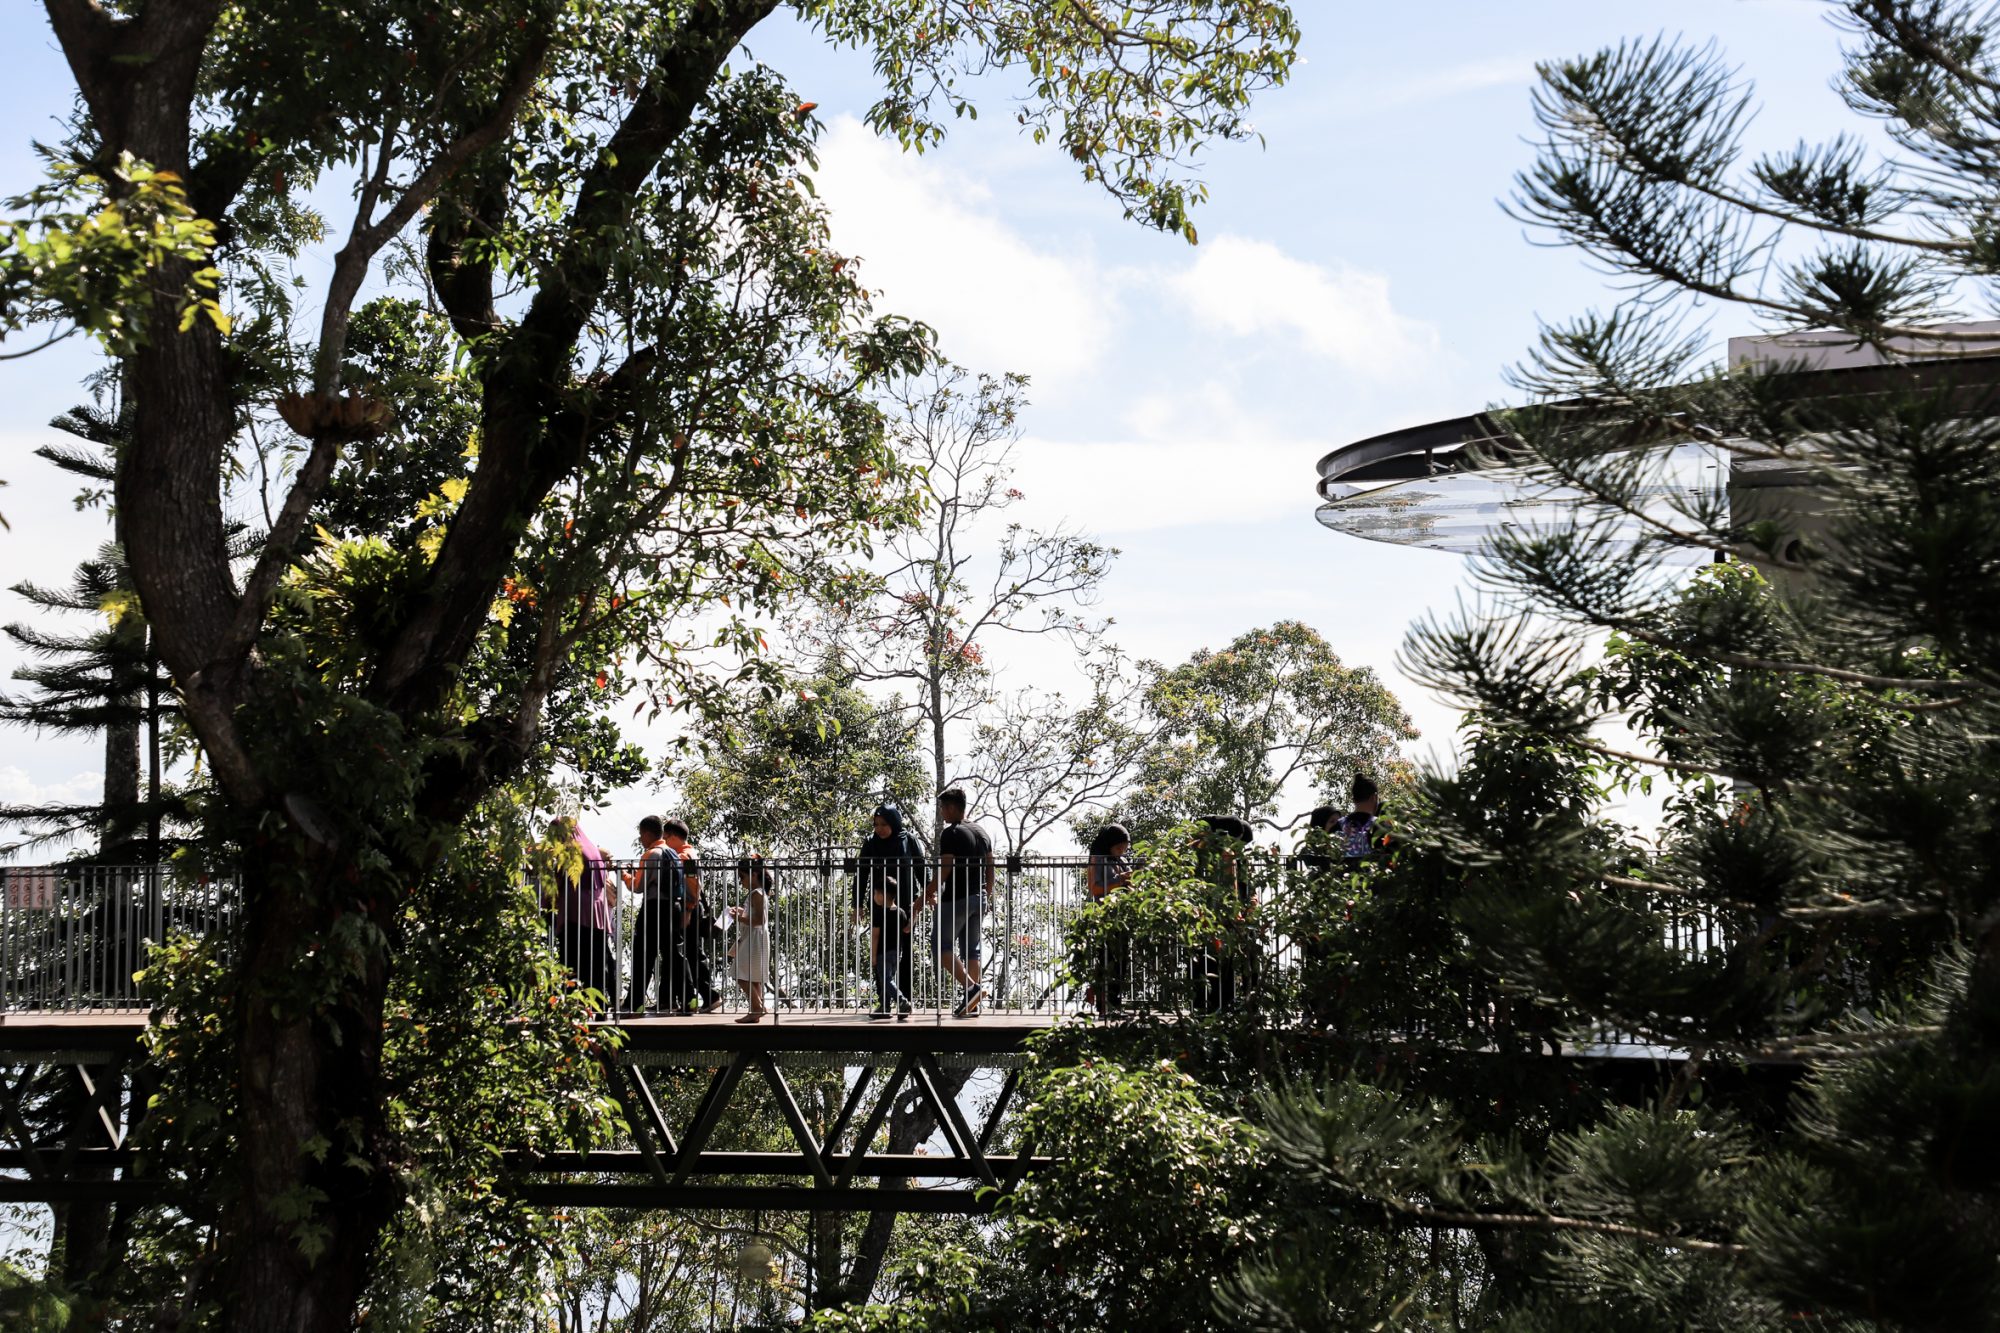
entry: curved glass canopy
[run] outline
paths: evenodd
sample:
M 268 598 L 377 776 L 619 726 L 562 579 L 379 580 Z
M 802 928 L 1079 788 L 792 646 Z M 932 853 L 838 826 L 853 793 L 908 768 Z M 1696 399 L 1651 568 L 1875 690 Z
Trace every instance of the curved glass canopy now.
M 1536 477 L 1521 467 L 1474 465 L 1468 447 L 1497 440 L 1487 419 L 1482 416 L 1439 422 L 1358 442 L 1321 459 L 1317 521 L 1332 530 L 1364 539 L 1465 554 L 1476 552 L 1492 537 L 1509 528 L 1533 528 L 1567 521 L 1593 502 L 1584 492 Z M 1665 452 L 1650 466 L 1651 479 L 1637 491 L 1643 515 L 1664 523 L 1685 527 L 1681 514 L 1725 479 L 1727 465 L 1720 450 L 1690 443 Z M 1614 527 L 1636 535 L 1646 520 L 1637 515 L 1616 515 Z M 1689 551 L 1688 560 L 1706 559 L 1702 552 Z
M 1470 554 L 1508 528 L 1534 528 L 1575 521 L 1578 509 L 1597 503 L 1584 493 L 1503 462 L 1514 440 L 1492 416 L 1480 412 L 1374 436 L 1333 450 L 1318 461 L 1319 523 L 1333 531 L 1376 541 Z M 1783 379 L 1783 392 L 1799 401 L 1864 400 L 1886 394 L 1935 394 L 1947 397 L 1963 416 L 2000 418 L 2000 358 L 1989 341 L 1956 356 L 1925 358 L 1853 352 L 1851 341 L 1732 339 L 1731 365 L 1755 366 Z M 1802 467 L 1781 461 L 1747 461 L 1713 445 L 1689 443 L 1661 451 L 1649 464 L 1634 513 L 1605 513 L 1606 526 L 1629 542 L 1658 520 L 1686 529 L 1685 512 L 1712 509 L 1717 490 L 1726 487 L 1729 503 L 1766 515 L 1778 512 L 1809 521 L 1808 480 Z M 1691 562 L 1710 558 L 1703 550 L 1689 549 L 1683 558 Z

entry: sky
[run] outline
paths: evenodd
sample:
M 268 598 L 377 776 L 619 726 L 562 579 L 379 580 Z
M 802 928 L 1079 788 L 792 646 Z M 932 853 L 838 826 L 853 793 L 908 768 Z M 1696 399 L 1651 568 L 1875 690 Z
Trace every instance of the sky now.
M 1252 117 L 1265 142 L 1216 145 L 1203 155 L 1212 200 L 1196 212 L 1199 245 L 1144 230 L 1054 149 L 1017 134 L 1004 83 L 985 88 L 979 121 L 957 123 L 943 147 L 915 156 L 872 136 L 861 121 L 876 92 L 867 63 L 780 16 L 751 34 L 749 55 L 783 70 L 825 123 L 817 185 L 832 209 L 836 247 L 859 257 L 880 308 L 931 322 L 951 358 L 977 371 L 1022 371 L 1032 382 L 1014 480 L 1028 498 L 1009 518 L 1077 526 L 1121 548 L 1097 609 L 1128 653 L 1172 662 L 1279 619 L 1300 619 L 1323 633 L 1345 662 L 1374 668 L 1401 697 L 1423 733 L 1416 757 L 1448 757 L 1457 715 L 1397 671 L 1396 652 L 1412 620 L 1472 593 L 1463 558 L 1334 535 L 1315 524 L 1315 460 L 1349 441 L 1504 401 L 1504 371 L 1531 346 L 1538 325 L 1609 305 L 1616 295 L 1576 252 L 1539 243 L 1501 210 L 1514 173 L 1532 161 L 1534 63 L 1662 34 L 1718 43 L 1756 84 L 1763 102 L 1751 142 L 1775 148 L 1852 123 L 1829 85 L 1840 40 L 1819 0 L 1415 0 L 1392 6 L 1348 0 L 1294 0 L 1306 40 L 1292 82 L 1262 99 Z M 1 584 L 57 583 L 110 533 L 104 512 L 74 509 L 75 483 L 30 455 L 97 363 L 78 341 L 0 364 Z M 15 195 L 40 179 L 30 140 L 53 138 L 72 89 L 37 5 L 0 9 L 0 47 L 11 54 L 0 103 L 0 194 Z M 99 763 L 91 742 L 0 731 L 0 804 L 92 795 Z M 1012 684 L 1061 684 L 1061 664 L 1002 644 Z M 620 831 L 659 798 L 632 790 L 597 818 Z M 27 604 L 0 590 L 0 621 L 30 618 Z M 1755 330 L 1727 311 L 1713 325 L 1716 338 Z M 0 678 L 20 660 L 0 643 Z

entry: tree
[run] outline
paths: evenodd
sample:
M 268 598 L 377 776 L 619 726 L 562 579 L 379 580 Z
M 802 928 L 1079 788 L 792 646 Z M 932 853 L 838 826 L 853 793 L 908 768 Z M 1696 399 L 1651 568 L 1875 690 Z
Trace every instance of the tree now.
M 1371 1125 L 1344 1088 L 1289 1100 L 1274 1118 L 1278 1149 L 1352 1201 L 1474 1232 L 1518 1274 L 1495 1312 L 1512 1328 L 1990 1328 L 2000 1280 L 2000 1181 L 1991 1168 L 2000 1008 L 2000 907 L 1991 873 L 1995 632 L 1994 481 L 2000 462 L 1989 361 L 1974 360 L 1973 332 L 1939 323 L 1953 295 L 1984 289 L 1996 269 L 1973 198 L 1993 190 L 2000 109 L 1990 6 L 1870 2 L 1836 7 L 1850 41 L 1835 85 L 1897 148 L 1881 157 L 1858 135 L 1751 156 L 1749 89 L 1714 49 L 1641 42 L 1542 66 L 1539 161 L 1517 182 L 1516 211 L 1633 283 L 1633 299 L 1614 312 L 1550 328 L 1519 378 L 1531 404 L 1506 416 L 1508 461 L 1584 497 L 1573 515 L 1496 536 L 1479 565 L 1496 605 L 1421 628 L 1408 649 L 1415 674 L 1473 706 L 1489 762 L 1509 772 L 1555 769 L 1586 797 L 1542 828 L 1484 814 L 1455 780 L 1432 783 L 1434 832 L 1413 835 L 1468 891 L 1454 915 L 1479 966 L 1559 1032 L 1622 1031 L 1689 1055 L 1677 1075 L 1636 1104 L 1604 1106 L 1520 1153 L 1473 1141 L 1459 1109 L 1403 1098 Z M 1811 369 L 1808 343 L 1777 343 L 1765 363 L 1706 369 L 1704 339 L 1676 320 L 1694 298 L 1883 355 L 1871 384 Z M 1607 783 L 1662 784 L 1670 797 L 1656 850 L 1616 832 L 1591 791 Z M 1650 504 L 1688 441 L 1707 449 L 1718 479 Z M 1804 1065 L 1797 1093 L 1756 1093 L 1729 1066 L 1771 1078 L 1774 1059 Z M 1790 502 L 1753 504 L 1749 481 L 1788 469 Z M 1728 562 L 1679 579 L 1663 563 L 1692 553 Z M 1263 1281 L 1263 1296 L 1297 1318 L 1309 1307 Z M 1640 745 L 1607 742 L 1608 720 L 1626 721 Z M 1529 610 L 1560 627 L 1528 631 Z
M 1157 726 L 1150 744 L 1139 754 L 1135 787 L 1121 811 L 1135 834 L 1151 834 L 1195 813 L 1232 814 L 1253 822 L 1271 822 L 1280 798 L 1295 781 L 1304 780 L 1339 803 L 1353 774 L 1365 771 L 1392 790 L 1409 768 L 1396 746 L 1418 734 L 1397 701 L 1368 668 L 1347 668 L 1320 634 L 1296 621 L 1284 621 L 1240 635 L 1221 651 L 1201 650 L 1180 666 L 1158 673 L 1147 687 L 1146 706 Z
M 891 537 L 886 544 L 890 567 L 854 590 L 843 590 L 822 632 L 857 680 L 909 688 L 909 706 L 927 741 L 935 792 L 952 784 L 958 754 L 950 738 L 991 702 L 994 670 L 987 658 L 1002 634 L 1062 637 L 1081 654 L 1094 647 L 1104 628 L 1072 609 L 1092 601 L 1116 551 L 1062 528 L 1043 533 L 1012 522 L 1004 528 L 990 581 L 976 572 L 980 525 L 1025 498 L 1009 481 L 1009 461 L 1025 399 L 1026 379 L 1016 374 L 993 378 L 946 365 L 895 387 L 906 456 L 923 474 L 927 509 L 924 521 Z
M 911 807 L 926 781 L 922 763 L 894 700 L 880 704 L 840 675 L 826 673 L 802 681 L 795 693 L 755 708 L 739 729 L 731 731 L 707 757 L 681 763 L 672 773 L 695 836 L 772 856 L 816 855 L 830 849 L 851 849 L 869 834 L 872 806 L 886 799 Z
M 558 1004 L 503 1042 L 504 997 L 553 983 L 527 948 L 534 919 L 514 888 L 528 837 L 504 787 L 555 762 L 603 758 L 602 730 L 571 730 L 582 754 L 552 753 L 544 723 L 645 677 L 655 707 L 697 708 L 739 672 L 769 675 L 752 616 L 826 577 L 908 513 L 900 463 L 884 442 L 873 387 L 928 355 L 921 330 L 872 316 L 853 268 L 831 251 L 806 178 L 816 123 L 775 71 L 730 62 L 775 0 L 710 0 L 647 10 L 523 0 L 443 16 L 430 5 L 152 3 L 114 11 L 80 0 L 47 0 L 82 106 L 61 165 L 3 234 L 4 328 L 70 324 L 126 360 L 134 417 L 116 476 L 118 537 L 213 790 L 203 806 L 210 851 L 243 871 L 242 935 L 226 966 L 198 951 L 169 951 L 156 978 L 184 1023 L 162 1038 L 161 1150 L 197 1151 L 188 1194 L 219 1209 L 188 1217 L 189 1307 L 235 1329 L 344 1329 L 372 1278 L 409 1280 L 415 1259 L 378 1269 L 384 1246 L 454 1246 L 466 1265 L 427 1290 L 435 1301 L 492 1299 L 507 1283 L 487 1258 L 521 1213 L 474 1209 L 441 1233 L 408 1200 L 493 1170 L 481 1144 L 596 1132 L 604 1103 L 550 1073 L 558 1059 L 585 1068 Z M 907 5 L 801 0 L 797 10 L 832 41 L 867 47 L 886 88 L 871 122 L 909 144 L 936 144 L 970 69 L 1023 67 L 1032 87 L 1018 114 L 1036 139 L 1053 137 L 1135 217 L 1192 236 L 1190 157 L 1207 141 L 1245 137 L 1248 99 L 1286 74 L 1297 40 L 1290 12 L 1269 0 L 1153 0 L 1109 18 L 1090 7 Z M 385 249 L 414 229 L 431 307 L 415 323 L 454 349 L 450 384 L 472 403 L 472 438 L 395 435 L 402 383 L 355 366 L 355 300 Z M 224 491 L 274 454 L 291 478 L 252 555 L 238 563 L 225 527 Z M 343 236 L 309 333 L 276 266 L 320 230 Z M 316 520 L 338 491 L 422 497 L 396 524 L 344 534 Z M 352 214 L 325 224 L 306 210 L 305 192 L 346 170 L 354 183 Z M 444 1108 L 419 1144 L 403 1112 L 436 1098 Z M 468 1107 L 452 1075 L 476 1078 L 488 1105 Z M 712 604 L 731 610 L 719 633 L 689 613 Z M 453 1021 L 400 1026 L 430 1004 Z
M 0 821 L 21 825 L 30 835 L 21 847 L 66 840 L 87 831 L 96 833 L 96 857 L 105 864 L 154 863 L 159 857 L 161 823 L 186 818 L 179 796 L 161 791 L 161 722 L 172 714 L 171 691 L 154 653 L 122 553 L 114 543 L 79 565 L 68 587 L 53 589 L 22 583 L 11 589 L 43 611 L 77 613 L 106 618 L 106 627 L 78 635 L 62 635 L 14 622 L 0 631 L 42 662 L 16 670 L 15 677 L 36 689 L 28 696 L 0 696 L 0 722 L 55 732 L 103 733 L 103 786 L 100 802 L 0 808 Z M 116 446 L 129 432 L 129 413 L 88 405 L 74 408 L 50 424 L 98 447 L 42 446 L 35 453 L 90 484 L 78 503 L 97 503 L 114 479 Z M 146 752 L 142 792 L 142 738 Z
M 1042 834 L 1107 813 L 1124 797 L 1138 758 L 1147 750 L 1154 722 L 1143 709 L 1147 664 L 1130 665 L 1116 649 L 1102 643 L 1084 665 L 1088 695 L 1073 706 L 1062 692 L 1027 687 L 993 701 L 978 717 L 967 761 L 970 775 L 1002 831 L 1006 847 L 1025 852 Z

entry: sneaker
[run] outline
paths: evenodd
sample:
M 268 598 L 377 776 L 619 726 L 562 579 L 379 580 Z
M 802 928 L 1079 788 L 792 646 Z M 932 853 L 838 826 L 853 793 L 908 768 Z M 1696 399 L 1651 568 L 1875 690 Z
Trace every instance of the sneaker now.
M 976 982 L 966 986 L 959 1000 L 952 1010 L 952 1015 L 956 1019 L 976 1015 L 978 1002 L 985 996 L 986 992 L 982 984 Z
M 888 1019 L 891 1013 L 885 1009 L 876 1009 L 868 1012 L 867 1017 L 869 1021 L 879 1021 Z

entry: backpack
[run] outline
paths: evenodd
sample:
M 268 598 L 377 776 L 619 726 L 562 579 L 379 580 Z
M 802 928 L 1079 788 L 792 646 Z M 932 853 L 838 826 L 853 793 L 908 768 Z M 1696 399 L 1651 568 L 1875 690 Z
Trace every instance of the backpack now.
M 1357 860 L 1369 856 L 1374 850 L 1374 830 L 1377 816 L 1358 816 L 1353 811 L 1341 818 L 1333 831 L 1342 848 L 1342 855 L 1349 860 Z

